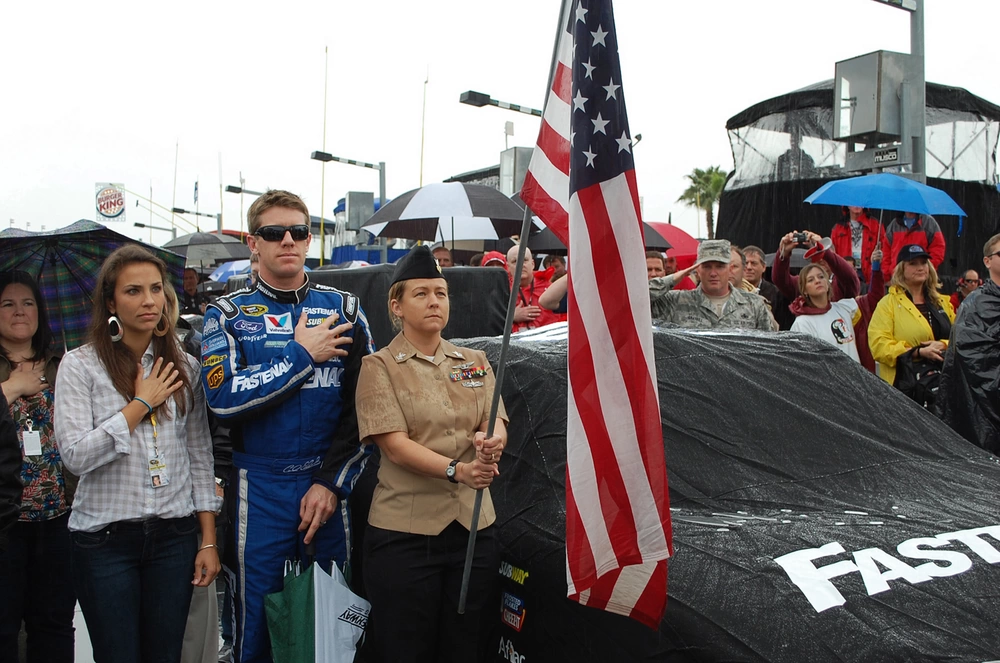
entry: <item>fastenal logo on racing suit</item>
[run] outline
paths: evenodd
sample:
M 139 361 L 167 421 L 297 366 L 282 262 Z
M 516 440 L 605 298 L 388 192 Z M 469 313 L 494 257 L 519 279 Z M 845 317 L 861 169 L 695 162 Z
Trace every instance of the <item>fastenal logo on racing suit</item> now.
M 263 384 L 267 384 L 274 379 L 288 372 L 292 367 L 291 362 L 286 359 L 280 363 L 274 365 L 268 369 L 247 375 L 235 375 L 232 381 L 231 393 L 254 389 Z

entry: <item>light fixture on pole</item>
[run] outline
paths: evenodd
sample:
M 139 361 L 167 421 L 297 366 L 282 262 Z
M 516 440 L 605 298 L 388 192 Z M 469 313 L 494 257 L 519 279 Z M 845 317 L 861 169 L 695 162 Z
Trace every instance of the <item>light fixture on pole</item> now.
M 226 192 L 237 194 L 243 194 L 253 195 L 258 197 L 265 194 L 263 192 L 255 191 L 248 189 L 244 187 L 245 182 L 241 174 L 240 181 L 240 186 L 228 185 L 224 188 Z M 240 200 L 240 223 L 242 236 L 240 240 L 246 244 L 246 239 L 249 229 L 243 226 L 246 221 L 243 210 L 243 197 L 241 195 Z
M 138 228 L 147 228 L 153 230 L 158 230 L 172 233 L 172 239 L 177 239 L 177 234 L 176 227 L 166 227 L 156 226 L 151 224 L 139 222 L 135 222 L 133 225 Z
M 188 214 L 212 218 L 216 219 L 218 224 L 218 234 L 222 234 L 221 221 L 221 214 L 216 214 L 202 213 L 199 211 L 191 211 L 176 207 L 173 207 L 170 211 L 174 214 Z M 196 224 L 196 228 L 197 232 L 200 232 L 200 226 Z
M 377 164 L 334 156 L 328 153 L 321 151 L 313 151 L 310 158 L 324 163 L 332 161 L 345 164 L 377 170 L 379 171 L 379 205 L 380 207 L 386 203 L 386 178 L 385 171 L 386 165 L 384 161 Z M 379 238 L 380 254 L 380 262 L 383 264 L 387 262 L 387 253 L 388 245 L 384 238 Z
M 501 101 L 491 98 L 488 94 L 469 90 L 460 94 L 460 103 L 477 107 L 481 107 L 489 105 L 538 117 L 542 117 L 542 111 L 537 109 Z

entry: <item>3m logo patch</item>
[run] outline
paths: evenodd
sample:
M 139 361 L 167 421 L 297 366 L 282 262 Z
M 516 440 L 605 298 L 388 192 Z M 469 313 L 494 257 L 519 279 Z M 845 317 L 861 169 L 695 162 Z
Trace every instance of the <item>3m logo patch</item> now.
M 268 312 L 268 308 L 263 305 L 245 305 L 240 307 L 244 314 L 254 317 L 258 317 L 263 315 Z
M 221 386 L 224 380 L 224 369 L 222 365 L 217 366 L 208 373 L 206 377 L 206 381 L 209 388 L 213 390 Z
M 211 367 L 220 364 L 228 358 L 228 355 L 210 355 L 203 360 L 202 365 L 204 367 Z
M 279 315 L 264 315 L 266 333 L 271 334 L 292 334 L 293 330 L 291 322 L 291 313 L 286 313 Z

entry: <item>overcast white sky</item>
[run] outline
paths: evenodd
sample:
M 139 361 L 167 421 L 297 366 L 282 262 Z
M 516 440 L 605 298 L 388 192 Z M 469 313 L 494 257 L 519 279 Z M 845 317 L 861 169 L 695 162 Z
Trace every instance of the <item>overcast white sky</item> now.
M 240 196 L 218 193 L 220 183 L 238 185 L 241 171 L 249 189 L 280 187 L 301 193 L 315 215 L 321 211 L 320 164 L 308 157 L 323 146 L 324 46 L 329 46 L 329 97 L 326 151 L 342 157 L 386 163 L 389 198 L 419 185 L 422 89 L 428 69 L 424 184 L 498 163 L 506 120 L 516 124 L 511 146 L 533 146 L 539 126 L 535 118 L 494 108 L 476 108 L 458 104 L 459 93 L 472 88 L 509 102 L 542 107 L 560 0 L 484 0 L 273 2 L 56 2 L 5 2 L 0 17 L 0 227 L 58 228 L 80 218 L 94 219 L 94 182 L 119 182 L 169 208 L 173 201 L 175 144 L 179 143 L 176 205 L 193 209 L 192 186 L 200 178 L 202 212 L 223 211 L 226 228 L 239 228 Z M 644 136 L 636 151 L 637 175 L 647 220 L 672 221 L 695 235 L 705 234 L 693 209 L 674 204 L 692 167 L 733 167 L 725 121 L 751 104 L 833 76 L 834 62 L 880 49 L 909 52 L 909 13 L 869 0 L 619 0 L 615 5 L 625 94 L 632 134 Z M 996 31 L 1000 8 L 998 0 L 926 0 L 926 79 L 964 88 L 1000 104 Z M 340 164 L 326 166 L 326 213 L 347 190 L 377 191 L 378 172 Z M 150 235 L 131 226 L 150 217 L 127 196 L 127 222 L 114 228 L 148 241 Z M 169 240 L 168 232 L 153 231 L 153 244 Z

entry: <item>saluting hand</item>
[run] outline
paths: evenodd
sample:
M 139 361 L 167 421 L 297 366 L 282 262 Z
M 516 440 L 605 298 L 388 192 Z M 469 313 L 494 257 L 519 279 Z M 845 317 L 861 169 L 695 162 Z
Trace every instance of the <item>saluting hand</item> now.
M 353 343 L 353 338 L 342 335 L 352 329 L 352 324 L 348 322 L 334 326 L 340 315 L 335 312 L 317 326 L 307 327 L 307 314 L 304 309 L 294 331 L 294 340 L 304 347 L 316 363 L 322 363 L 335 356 L 347 356 L 348 350 L 342 346 Z

